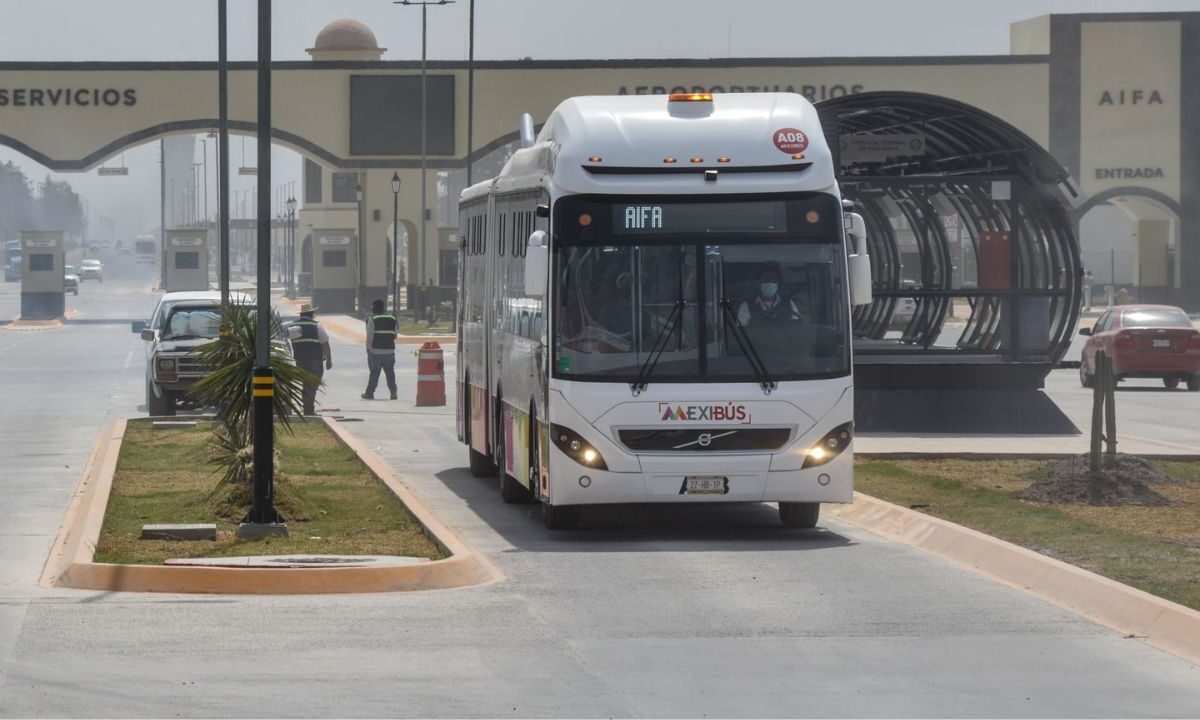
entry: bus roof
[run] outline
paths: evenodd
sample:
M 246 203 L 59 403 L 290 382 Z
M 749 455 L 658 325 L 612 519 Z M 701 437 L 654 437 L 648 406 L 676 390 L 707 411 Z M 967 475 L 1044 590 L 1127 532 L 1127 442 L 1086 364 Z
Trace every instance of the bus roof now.
M 568 98 L 558 106 L 544 126 L 535 147 L 521 152 L 534 157 L 541 146 L 544 159 L 514 156 L 503 173 L 527 174 L 535 167 L 553 168 L 554 184 L 571 192 L 614 192 L 617 184 L 642 192 L 722 193 L 776 189 L 782 184 L 793 190 L 822 190 L 835 185 L 832 162 L 816 109 L 805 97 L 794 93 L 730 93 L 674 96 L 658 95 L 591 96 Z M 717 170 L 717 181 L 705 180 L 704 170 Z

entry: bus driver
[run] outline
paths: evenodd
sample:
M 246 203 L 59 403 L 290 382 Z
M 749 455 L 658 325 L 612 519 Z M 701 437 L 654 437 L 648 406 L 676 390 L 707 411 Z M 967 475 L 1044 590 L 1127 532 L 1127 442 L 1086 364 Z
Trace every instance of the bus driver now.
M 748 326 L 774 322 L 802 320 L 799 309 L 792 300 L 781 298 L 779 294 L 780 272 L 777 267 L 769 265 L 762 269 L 759 278 L 758 292 L 753 299 L 741 302 L 737 314 L 739 325 Z

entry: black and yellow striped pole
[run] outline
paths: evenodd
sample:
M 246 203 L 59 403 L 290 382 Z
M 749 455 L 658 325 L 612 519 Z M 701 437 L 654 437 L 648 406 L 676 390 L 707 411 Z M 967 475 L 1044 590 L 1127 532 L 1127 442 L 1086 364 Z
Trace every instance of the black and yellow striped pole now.
M 254 478 L 252 510 L 247 521 L 254 524 L 272 524 L 280 521 L 273 503 L 273 424 L 274 378 L 273 369 L 269 367 L 256 367 L 253 372 L 252 398 L 253 412 L 253 440 L 255 450 L 253 460 Z
M 286 526 L 281 525 L 273 503 L 274 402 L 274 380 L 270 354 L 271 330 L 270 268 L 271 166 L 271 0 L 258 0 L 258 57 L 257 80 L 258 87 L 257 130 L 258 176 L 256 324 L 256 359 L 253 375 L 252 399 L 253 421 L 253 504 L 249 516 L 238 532 L 243 536 L 286 534 Z

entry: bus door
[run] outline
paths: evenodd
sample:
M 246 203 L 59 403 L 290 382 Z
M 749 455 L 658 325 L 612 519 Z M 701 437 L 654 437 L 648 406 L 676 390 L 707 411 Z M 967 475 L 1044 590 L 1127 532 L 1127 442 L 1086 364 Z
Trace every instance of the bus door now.
M 497 220 L 496 193 L 494 185 L 488 195 L 484 229 L 484 240 L 485 285 L 483 289 L 485 301 L 482 327 L 483 367 L 485 371 L 484 386 L 488 392 L 485 401 L 485 415 L 487 419 L 489 452 L 493 449 L 498 419 L 494 417 L 496 383 L 498 379 L 497 364 L 500 358 L 494 346 L 498 335 L 495 326 L 500 317 L 496 305 L 504 299 L 497 298 L 495 276 L 497 269 L 496 257 L 499 237 L 499 224 Z

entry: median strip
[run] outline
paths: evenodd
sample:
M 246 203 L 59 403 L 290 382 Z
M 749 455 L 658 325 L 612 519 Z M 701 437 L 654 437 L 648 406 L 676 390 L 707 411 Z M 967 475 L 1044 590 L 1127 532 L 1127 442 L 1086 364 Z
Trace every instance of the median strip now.
M 102 561 L 131 551 L 130 541 L 113 532 L 120 531 L 120 517 L 105 520 L 106 511 L 121 513 L 130 499 L 112 497 L 122 446 L 130 434 L 128 421 L 120 420 L 101 432 L 42 577 L 42 586 L 118 591 L 243 594 L 306 594 L 380 592 L 464 588 L 497 582 L 503 576 L 412 492 L 383 460 L 328 420 L 320 427 L 332 434 L 335 445 L 350 451 L 355 461 L 394 498 L 399 500 L 431 544 L 434 560 L 415 562 L 397 555 L 390 561 L 381 561 L 377 542 L 369 552 L 335 555 L 356 543 L 367 543 L 369 538 L 342 535 L 341 544 L 316 542 L 306 545 L 299 538 L 290 546 L 275 539 L 265 544 L 189 541 L 188 546 L 208 545 L 228 555 L 245 556 L 245 548 L 255 548 L 265 556 L 296 553 L 308 558 L 358 556 L 362 562 L 320 560 L 309 563 L 231 560 L 216 557 L 207 562 L 160 556 L 178 554 L 180 543 L 146 544 L 138 552 L 161 553 L 159 557 L 143 557 L 144 563 Z M 362 507 L 364 516 L 379 514 L 379 506 Z M 171 442 L 158 430 L 154 437 L 162 442 Z M 135 483 L 121 492 L 138 491 Z M 152 472 L 139 480 L 153 482 Z M 332 548 L 324 553 L 309 548 Z M 354 521 L 367 527 L 369 520 Z

